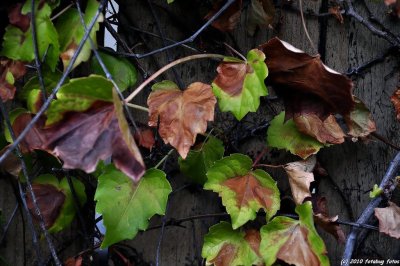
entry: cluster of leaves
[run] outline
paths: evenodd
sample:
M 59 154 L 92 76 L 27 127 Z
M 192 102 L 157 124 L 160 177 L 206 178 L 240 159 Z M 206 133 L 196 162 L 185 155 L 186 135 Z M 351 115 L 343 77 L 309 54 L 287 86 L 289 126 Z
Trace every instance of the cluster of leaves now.
M 349 79 L 324 65 L 318 56 L 311 56 L 281 40 L 274 38 L 268 42 L 249 51 L 246 58 L 225 57 L 218 67 L 215 79 L 209 84 L 194 82 L 183 90 L 170 80 L 154 84 L 147 100 L 149 111 L 148 127 L 156 127 L 162 140 L 176 149 L 180 156 L 179 161 L 180 170 L 194 181 L 219 194 L 232 221 L 213 225 L 205 238 L 202 254 L 210 265 L 273 265 L 277 259 L 295 265 L 329 265 L 325 247 L 315 228 L 314 222 L 333 235 L 340 241 L 344 241 L 344 234 L 336 222 L 338 217 L 329 217 L 325 198 L 313 199 L 310 190 L 317 164 L 315 155 L 321 148 L 342 143 L 350 136 L 355 141 L 366 138 L 376 129 L 366 105 L 352 95 L 353 84 Z M 168 196 L 172 190 L 165 173 L 157 168 L 146 169 L 138 144 L 150 150 L 154 145 L 153 132 L 147 128 L 139 129 L 133 137 L 124 115 L 122 103 L 117 90 L 123 91 L 136 84 L 136 71 L 129 61 L 101 51 L 100 59 L 114 78 L 116 85 L 105 77 L 105 70 L 94 56 L 90 62 L 91 75 L 67 80 L 61 87 L 45 113 L 20 143 L 20 149 L 25 155 L 34 157 L 38 152 L 43 151 L 66 169 L 79 169 L 94 175 L 98 181 L 95 197 L 96 211 L 101 214 L 107 230 L 102 243 L 103 248 L 125 239 L 131 239 L 141 230 L 147 229 L 149 219 L 156 214 L 161 215 L 165 213 Z M 3 102 L 14 99 L 16 92 L 15 81 L 25 75 L 25 65 L 36 60 L 32 24 L 36 26 L 37 35 L 42 37 L 37 42 L 38 57 L 44 65 L 43 79 L 44 91 L 39 76 L 32 77 L 17 94 L 25 106 L 12 111 L 10 115 L 13 131 L 18 136 L 37 113 L 62 75 L 60 69 L 66 70 L 86 31 L 81 22 L 90 23 L 100 4 L 94 0 L 89 0 L 83 18 L 76 8 L 71 8 L 53 21 L 50 16 L 57 6 L 41 1 L 35 1 L 35 21 L 31 21 L 29 1 L 15 6 L 9 13 L 10 23 L 6 30 L 2 46 L 0 95 Z M 249 112 L 258 112 L 261 97 L 268 95 L 268 86 L 272 86 L 286 108 L 272 120 L 268 129 L 266 144 L 268 148 L 285 149 L 303 160 L 284 164 L 299 220 L 276 215 L 280 207 L 280 192 L 274 179 L 244 154 L 225 155 L 225 149 L 221 140 L 207 132 L 207 123 L 213 121 L 217 101 L 220 112 L 230 112 L 240 122 Z M 68 176 L 59 178 L 46 172 L 34 179 L 33 190 L 46 225 L 50 232 L 60 231 L 72 221 L 75 213 L 70 185 L 74 187 L 80 203 L 86 202 L 85 186 L 78 178 Z M 253 31 L 255 26 L 268 25 L 269 1 L 252 0 L 251 4 L 254 15 Z M 239 17 L 242 1 L 237 1 L 213 26 L 222 30 L 229 30 Z M 72 64 L 73 68 L 90 59 L 92 46 L 87 40 L 79 55 Z M 260 215 L 265 217 L 265 223 L 261 229 L 242 227 Z M 382 222 L 382 231 L 394 236 L 391 221 Z M 100 16 L 89 36 L 94 40 L 102 18 Z M 27 197 L 28 205 L 36 219 L 32 198 Z M 207 136 L 203 142 L 195 143 L 198 134 Z M 382 215 L 382 210 L 376 209 L 377 216 L 381 221 L 388 215 Z M 9 131 L 5 130 L 5 136 L 10 144 L 13 140 Z M 20 167 L 8 172 L 20 177 Z M 386 211 L 398 212 L 399 207 L 392 205 Z M 337 123 L 340 117 L 345 121 L 345 127 Z M 112 163 L 105 165 L 98 162 L 111 159 Z

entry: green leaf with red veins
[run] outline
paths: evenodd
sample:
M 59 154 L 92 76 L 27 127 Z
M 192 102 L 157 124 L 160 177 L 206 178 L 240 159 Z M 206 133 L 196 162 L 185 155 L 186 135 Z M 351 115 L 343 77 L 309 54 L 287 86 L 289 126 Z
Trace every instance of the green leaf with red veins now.
M 239 230 L 233 230 L 231 224 L 227 222 L 219 222 L 221 223 L 211 226 L 208 233 L 204 238 L 204 242 L 202 250 L 202 257 L 206 259 L 206 264 L 209 265 L 221 266 L 230 265 L 241 265 L 245 266 L 262 265 L 262 260 L 259 254 L 260 236 L 259 232 L 255 230 L 249 230 L 245 231 Z
M 260 169 L 252 170 L 252 160 L 247 156 L 240 154 L 233 154 L 218 161 L 208 170 L 207 175 L 208 179 L 204 186 L 205 189 L 217 192 L 222 199 L 222 202 L 231 217 L 233 228 L 235 229 L 241 226 L 250 220 L 254 220 L 258 211 L 262 208 L 266 213 L 266 219 L 268 220 L 274 215 L 280 207 L 280 200 L 279 191 L 275 182 L 268 173 Z
M 317 153 L 325 145 L 319 142 L 315 139 L 299 131 L 292 119 L 285 122 L 284 120 L 285 116 L 285 112 L 282 112 L 274 118 L 271 122 L 267 132 L 267 145 L 272 148 L 284 149 L 291 152 L 291 153 L 299 156 L 304 159 L 305 159 L 312 155 Z
M 307 202 L 296 207 L 296 212 L 299 216 L 299 220 L 295 220 L 291 218 L 279 216 L 275 218 L 260 229 L 261 237 L 260 252 L 264 260 L 266 266 L 270 266 L 278 259 L 283 260 L 284 262 L 298 266 L 325 266 L 329 265 L 329 261 L 325 245 L 323 241 L 318 234 L 314 226 L 311 202 Z
M 256 112 L 260 104 L 260 97 L 268 94 L 264 81 L 268 74 L 268 70 L 264 61 L 265 57 L 264 53 L 257 49 L 254 49 L 248 52 L 247 59 L 245 62 L 234 58 L 227 57 L 217 68 L 218 75 L 214 80 L 212 84 L 213 91 L 218 100 L 221 111 L 226 112 L 231 111 L 237 119 L 240 120 L 249 112 Z

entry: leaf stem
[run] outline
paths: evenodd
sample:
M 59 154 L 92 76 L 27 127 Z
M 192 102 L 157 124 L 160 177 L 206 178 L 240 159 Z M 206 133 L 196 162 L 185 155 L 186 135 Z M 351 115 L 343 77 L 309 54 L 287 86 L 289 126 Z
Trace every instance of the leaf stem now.
M 156 169 L 161 166 L 162 163 L 171 155 L 174 150 L 175 149 L 171 149 L 157 164 L 154 168 L 156 168 Z
M 283 165 L 277 165 L 261 164 L 257 164 L 253 166 L 256 168 L 260 167 L 275 168 L 282 168 L 285 166 Z
M 226 56 L 218 54 L 195 54 L 197 55 L 192 55 L 178 59 L 166 65 L 160 69 L 143 82 L 140 86 L 136 88 L 136 90 L 131 93 L 125 100 L 125 103 L 129 102 L 140 92 L 152 81 L 164 72 L 169 69 L 179 64 L 194 60 L 208 58 L 218 58 L 222 59 Z
M 143 106 L 138 105 L 130 103 L 125 103 L 125 105 L 127 105 L 129 107 L 139 110 L 147 112 L 149 112 L 149 109 Z

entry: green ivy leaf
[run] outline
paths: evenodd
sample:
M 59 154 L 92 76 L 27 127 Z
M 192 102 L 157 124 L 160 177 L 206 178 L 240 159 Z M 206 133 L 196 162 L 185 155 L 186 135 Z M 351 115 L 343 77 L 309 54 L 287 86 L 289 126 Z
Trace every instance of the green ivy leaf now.
M 49 66 L 52 71 L 54 71 L 57 64 L 60 51 L 60 46 L 58 40 L 58 34 L 50 18 L 51 13 L 52 11 L 49 5 L 45 2 L 39 5 L 39 1 L 36 1 L 35 21 L 39 56 L 41 60 L 45 59 L 45 63 Z M 15 60 L 31 62 L 35 59 L 31 26 L 25 33 L 20 28 L 10 25 L 6 27 L 6 32 L 3 38 L 3 48 L 0 54 Z M 31 12 L 31 2 L 27 0 L 20 12 L 25 15 Z
M 68 65 L 71 59 L 83 37 L 85 32 L 85 29 L 81 22 L 80 14 L 76 8 L 71 8 L 68 10 L 58 18 L 56 25 L 57 31 L 63 34 L 59 34 L 59 39 L 61 54 L 61 58 L 65 69 Z M 86 8 L 84 16 L 84 21 L 87 27 L 98 10 L 99 4 L 96 0 L 89 0 Z M 91 52 L 91 44 L 87 39 L 81 51 L 73 65 L 73 69 L 81 63 L 85 62 L 89 59 Z M 90 34 L 90 37 L 96 45 L 96 33 L 99 29 L 99 23 L 103 21 L 103 17 L 104 16 L 100 15 L 93 28 Z
M 190 179 L 197 183 L 202 184 L 206 182 L 207 178 L 206 174 L 208 169 L 214 164 L 214 162 L 222 158 L 224 154 L 224 147 L 222 141 L 212 136 L 209 136 L 205 143 L 201 143 L 189 152 L 187 157 L 185 160 L 179 157 L 179 163 L 181 172 Z
M 226 112 L 231 111 L 237 119 L 240 120 L 249 112 L 256 112 L 260 103 L 260 97 L 268 94 L 264 81 L 268 74 L 268 70 L 264 61 L 265 57 L 264 53 L 257 49 L 253 49 L 248 52 L 247 61 L 244 62 L 234 58 L 225 58 L 223 62 L 217 67 L 218 74 L 212 85 L 213 91 L 218 100 L 221 111 Z
M 204 238 L 204 242 L 202 250 L 202 257 L 206 259 L 207 265 L 238 265 L 249 266 L 262 264 L 262 260 L 258 254 L 258 248 L 260 240 L 258 231 L 252 230 L 245 232 L 238 230 L 233 230 L 231 225 L 227 222 L 221 222 L 211 227 L 208 233 Z M 257 250 L 253 249 L 257 248 Z
M 267 132 L 267 143 L 269 147 L 288 150 L 293 154 L 297 155 L 304 159 L 308 158 L 311 154 L 315 154 L 325 145 L 310 136 L 304 134 L 299 131 L 296 126 L 292 119 L 284 122 L 285 112 L 282 112 L 272 120 Z
M 259 169 L 252 171 L 252 160 L 247 156 L 240 154 L 233 154 L 218 161 L 208 170 L 207 175 L 208 179 L 204 186 L 205 189 L 219 193 L 223 204 L 230 215 L 232 220 L 233 228 L 235 229 L 241 226 L 250 220 L 254 220 L 259 209 L 265 209 L 267 221 L 276 213 L 280 206 L 280 200 L 279 191 L 275 182 L 268 173 Z
M 105 65 L 107 69 L 110 73 L 121 91 L 123 91 L 132 86 L 137 82 L 137 72 L 134 66 L 125 58 L 119 58 L 100 51 L 99 50 L 99 54 Z M 91 64 L 92 69 L 93 73 L 106 77 L 104 72 L 101 66 L 96 57 L 92 57 Z
M 299 216 L 299 220 L 295 220 L 287 217 L 278 216 L 266 225 L 262 227 L 260 231 L 261 235 L 261 239 L 260 252 L 264 260 L 266 266 L 270 266 L 278 259 L 282 260 L 289 264 L 297 265 L 322 266 L 329 265 L 329 260 L 325 253 L 327 253 L 325 245 L 323 241 L 318 234 L 314 226 L 312 207 L 311 202 L 307 202 L 297 206 L 295 210 Z
M 59 181 L 54 175 L 47 174 L 36 177 L 33 182 L 35 194 L 37 195 L 38 203 L 46 222 L 46 215 L 48 217 L 54 215 L 57 217 L 52 225 L 47 229 L 52 233 L 59 232 L 71 224 L 76 214 L 76 209 L 73 196 L 66 177 L 63 178 Z M 86 197 L 85 188 L 82 182 L 71 176 L 71 180 L 80 204 L 82 207 L 86 202 Z M 48 187 L 50 185 L 55 193 L 62 193 L 63 200 L 60 209 L 56 208 L 53 209 L 53 204 L 49 204 L 52 200 L 56 201 L 54 194 L 46 193 L 49 191 Z M 46 212 L 49 210 L 51 211 L 50 213 Z
M 99 181 L 95 196 L 96 203 L 96 212 L 101 213 L 103 217 L 104 224 L 106 228 L 106 233 L 101 247 L 104 248 L 125 239 L 132 239 L 137 234 L 138 230 L 145 230 L 148 225 L 148 220 L 155 214 L 163 215 L 165 212 L 168 196 L 172 190 L 164 172 L 157 169 L 149 169 L 138 183 L 133 183 L 129 177 L 116 169 L 113 165 L 109 165 L 104 169 L 104 173 L 98 177 Z
M 46 126 L 51 125 L 61 120 L 66 112 L 72 111 L 83 112 L 89 109 L 95 101 L 101 101 L 112 102 L 113 98 L 112 94 L 113 84 L 104 77 L 96 75 L 91 75 L 86 77 L 71 79 L 69 83 L 63 85 L 57 93 L 57 100 L 53 101 L 46 113 L 47 117 Z

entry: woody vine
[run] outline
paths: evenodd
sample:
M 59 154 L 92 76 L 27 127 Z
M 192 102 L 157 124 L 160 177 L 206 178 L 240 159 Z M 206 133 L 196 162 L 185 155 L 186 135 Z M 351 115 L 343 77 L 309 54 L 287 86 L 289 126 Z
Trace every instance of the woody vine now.
M 67 228 L 75 218 L 82 220 L 80 212 L 89 199 L 88 190 L 94 189 L 95 208 L 107 231 L 98 234 L 100 248 L 106 248 L 135 237 L 139 231 L 148 230 L 149 218 L 166 213 L 168 196 L 173 191 L 162 166 L 166 159 L 177 153 L 179 169 L 190 180 L 219 195 L 227 212 L 217 215 L 228 219 L 212 226 L 203 241 L 202 255 L 207 265 L 275 265 L 279 262 L 296 265 L 330 265 L 324 242 L 316 230 L 316 225 L 334 236 L 339 242 L 346 243 L 342 264 L 349 265 L 361 229 L 376 230 L 396 238 L 400 235 L 391 218 L 399 216 L 399 207 L 389 199 L 396 186 L 400 155 L 395 157 L 381 183 L 371 190 L 371 202 L 357 221 L 343 221 L 328 215 L 327 200 L 312 194 L 310 187 L 316 176 L 326 174 L 315 157 L 319 151 L 344 142 L 346 138 L 361 142 L 369 138 L 376 138 L 398 149 L 395 145 L 375 133 L 376 127 L 366 104 L 353 95 L 353 83 L 348 77 L 324 65 L 318 56 L 311 56 L 277 37 L 267 40 L 243 55 L 227 44 L 229 54 L 198 53 L 172 61 L 137 85 L 137 70 L 144 72 L 134 59 L 146 57 L 192 42 L 210 25 L 221 31 L 230 31 L 239 21 L 242 0 L 217 1 L 207 15 L 204 25 L 189 38 L 144 54 L 135 53 L 120 39 L 124 52 L 97 49 L 96 38 L 101 22 L 112 31 L 102 12 L 107 1 L 88 0 L 82 11 L 79 1 L 66 6 L 57 1 L 27 1 L 9 7 L 9 22 L 2 41 L 0 93 L 3 124 L 3 144 L 0 159 L 1 168 L 12 177 L 21 207 L 25 212 L 38 265 L 44 265 L 39 243 L 43 234 L 55 265 L 63 265 L 51 236 Z M 213 123 L 216 110 L 232 115 L 239 123 L 247 115 L 258 111 L 261 100 L 270 94 L 271 88 L 284 105 L 284 111 L 275 114 L 272 120 L 251 130 L 266 129 L 265 150 L 277 149 L 286 151 L 296 156 L 294 161 L 281 165 L 272 165 L 262 162 L 263 153 L 253 159 L 244 154 L 224 152 L 230 140 Z M 184 84 L 167 80 L 155 82 L 161 74 L 189 61 L 220 60 L 213 80 Z M 397 53 L 400 46 L 400 37 L 361 19 L 349 0 L 328 14 L 339 17 L 344 14 L 360 22 L 372 32 L 388 41 Z M 279 212 L 282 198 L 275 179 L 269 174 L 270 168 L 281 168 L 287 173 L 296 215 Z M 273 5 L 268 1 L 251 0 L 250 9 L 260 15 L 254 17 L 249 32 L 269 25 L 268 19 Z M 132 102 L 150 85 L 151 90 L 145 107 Z M 134 118 L 133 112 L 148 112 L 147 125 L 139 125 Z M 87 65 L 90 75 L 76 76 L 73 70 Z M 69 263 L 82 263 L 86 250 L 71 258 Z M 348 225 L 354 229 L 346 237 L 340 225 Z M 379 221 L 379 228 L 368 223 L 373 214 Z M 164 221 L 161 227 L 179 225 L 179 221 Z M 399 108 L 399 94 L 395 93 L 390 100 Z M 391 2 L 392 12 L 398 16 L 398 2 Z M 152 156 L 143 157 L 150 152 L 163 155 L 156 162 Z M 256 219 L 264 222 L 258 228 L 250 222 Z M 383 201 L 387 206 L 378 206 Z M 356 72 L 368 66 L 361 66 Z

